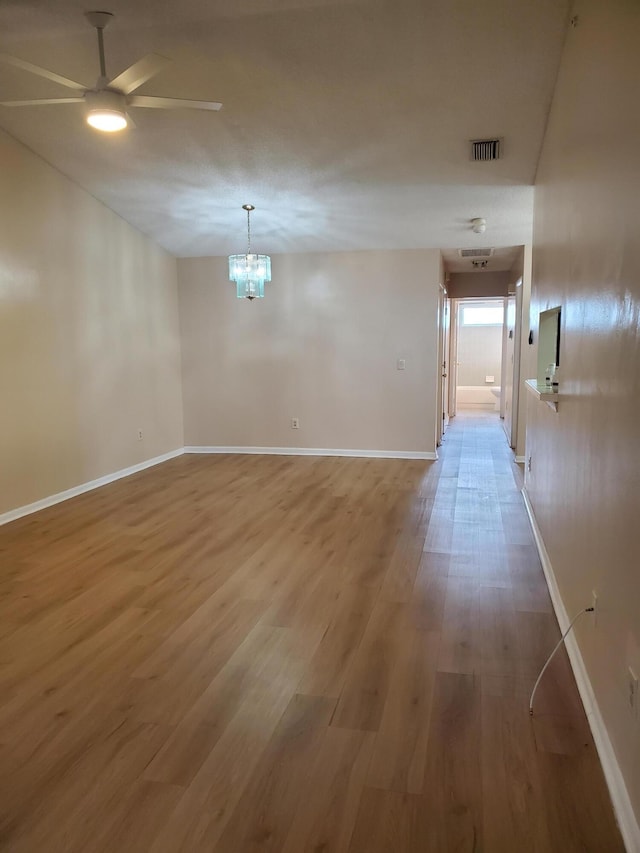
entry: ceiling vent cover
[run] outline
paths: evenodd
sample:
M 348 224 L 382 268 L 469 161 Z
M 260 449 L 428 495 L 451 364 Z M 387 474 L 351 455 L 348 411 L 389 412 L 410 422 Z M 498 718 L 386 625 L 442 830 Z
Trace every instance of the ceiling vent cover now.
M 494 248 L 470 248 L 468 249 L 460 249 L 458 250 L 460 258 L 488 258 L 494 255 Z
M 470 144 L 471 146 L 471 161 L 493 161 L 501 158 L 502 154 L 502 140 L 498 138 L 494 139 L 472 140 Z

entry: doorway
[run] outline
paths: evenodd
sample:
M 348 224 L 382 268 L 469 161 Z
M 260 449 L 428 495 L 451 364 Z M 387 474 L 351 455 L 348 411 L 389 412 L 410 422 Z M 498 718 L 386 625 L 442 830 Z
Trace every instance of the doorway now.
M 498 418 L 503 414 L 502 380 L 504 364 L 503 352 L 505 320 L 505 298 L 464 298 L 453 300 L 452 315 L 451 353 L 450 362 L 452 368 L 449 405 L 450 415 L 462 410 L 492 413 Z

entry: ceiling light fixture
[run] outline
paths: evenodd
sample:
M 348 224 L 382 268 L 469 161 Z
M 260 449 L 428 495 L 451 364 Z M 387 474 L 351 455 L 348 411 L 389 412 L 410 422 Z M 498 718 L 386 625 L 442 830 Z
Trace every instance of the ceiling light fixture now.
M 191 109 L 217 111 L 222 107 L 222 103 L 178 98 L 169 98 L 134 94 L 141 86 L 160 72 L 171 60 L 157 54 L 149 54 L 136 62 L 112 79 L 107 77 L 104 46 L 104 29 L 113 18 L 112 13 L 101 11 L 85 12 L 86 19 L 97 30 L 100 74 L 93 88 L 87 90 L 84 85 L 14 56 L 0 52 L 0 64 L 7 64 L 47 79 L 74 91 L 75 97 L 0 101 L 0 107 L 26 107 L 75 103 L 84 103 L 86 118 L 89 125 L 101 131 L 108 132 L 118 131 L 130 126 L 134 126 L 128 112 L 129 107 L 157 109 Z
M 474 233 L 481 234 L 485 232 L 486 228 L 486 218 L 477 217 L 472 219 L 471 220 L 471 227 Z
M 112 91 L 105 90 L 101 91 L 90 91 L 85 94 L 84 98 L 87 109 L 86 119 L 87 123 L 96 129 L 106 132 L 114 132 L 127 128 L 126 102 L 124 96 Z
M 269 256 L 251 253 L 250 213 L 256 208 L 250 204 L 246 204 L 241 207 L 247 212 L 247 250 L 246 254 L 229 255 L 229 279 L 237 284 L 237 297 L 251 300 L 264 297 L 264 284 L 271 281 L 271 260 Z
M 116 132 L 127 127 L 126 100 L 122 93 L 108 89 L 104 45 L 104 30 L 113 17 L 112 13 L 96 11 L 85 13 L 89 23 L 96 28 L 97 33 L 100 68 L 100 74 L 95 90 L 85 91 L 84 98 L 87 111 L 86 118 L 88 124 L 98 130 L 105 132 Z

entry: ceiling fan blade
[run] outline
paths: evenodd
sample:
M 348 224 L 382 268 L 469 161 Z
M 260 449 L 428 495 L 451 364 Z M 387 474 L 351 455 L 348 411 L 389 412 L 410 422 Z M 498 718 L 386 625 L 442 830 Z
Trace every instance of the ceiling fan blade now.
M 125 94 L 129 94 L 141 86 L 141 85 L 161 71 L 171 60 L 158 54 L 149 54 L 128 68 L 119 75 L 109 82 L 109 87 L 117 90 Z
M 223 104 L 216 102 L 171 98 L 144 96 L 132 96 L 126 100 L 129 106 L 138 107 L 169 109 L 189 108 L 194 109 L 219 111 Z
M 8 101 L 0 102 L 0 106 L 5 106 L 9 107 L 22 106 L 45 105 L 54 104 L 82 103 L 85 98 L 75 98 L 48 99 L 38 99 L 26 100 Z
M 0 62 L 16 67 L 34 74 L 69 88 L 84 92 L 87 87 L 82 84 L 64 77 L 39 66 L 5 53 L 0 53 Z

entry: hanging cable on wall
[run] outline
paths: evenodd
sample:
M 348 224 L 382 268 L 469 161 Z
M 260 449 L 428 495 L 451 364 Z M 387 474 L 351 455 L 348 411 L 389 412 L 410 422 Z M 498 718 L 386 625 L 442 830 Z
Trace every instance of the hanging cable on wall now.
M 530 715 L 533 715 L 533 704 L 536 691 L 543 676 L 552 659 L 560 647 L 564 642 L 567 636 L 580 616 L 581 616 L 585 613 L 592 612 L 596 609 L 592 606 L 584 609 L 577 613 L 547 659 L 536 681 L 531 694 L 529 706 L 529 711 Z

